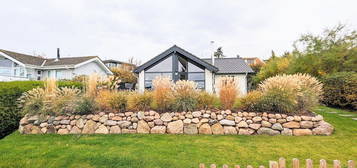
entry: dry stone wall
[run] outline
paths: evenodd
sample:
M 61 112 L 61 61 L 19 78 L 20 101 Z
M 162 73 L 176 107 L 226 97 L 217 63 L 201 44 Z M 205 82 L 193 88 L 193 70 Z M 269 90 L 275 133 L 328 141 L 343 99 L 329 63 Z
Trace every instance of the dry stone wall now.
M 51 133 L 64 134 L 119 134 L 123 133 L 160 134 L 210 134 L 251 135 L 259 134 L 270 135 L 292 135 L 296 136 L 309 135 L 331 135 L 334 129 L 332 125 L 324 121 L 322 115 L 310 116 L 292 116 L 284 114 L 257 113 L 253 112 L 232 112 L 229 110 L 211 112 L 213 111 L 206 110 L 190 112 L 182 112 L 160 113 L 154 111 L 142 112 L 109 113 L 109 114 L 102 112 L 98 114 L 63 116 L 48 116 L 44 117 L 34 116 L 26 116 L 20 120 L 20 124 L 19 131 L 24 134 L 47 134 Z

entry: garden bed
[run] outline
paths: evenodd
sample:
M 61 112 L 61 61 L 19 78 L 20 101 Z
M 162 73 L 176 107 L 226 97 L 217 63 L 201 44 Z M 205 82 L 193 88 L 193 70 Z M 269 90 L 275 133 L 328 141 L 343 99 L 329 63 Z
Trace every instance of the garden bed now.
M 309 135 L 331 135 L 334 129 L 332 125 L 324 121 L 322 115 L 306 116 L 266 113 L 244 112 L 233 112 L 229 110 L 216 111 L 204 110 L 200 111 L 183 112 L 159 113 L 155 111 L 147 111 L 115 113 L 107 113 L 101 112 L 98 114 L 61 116 L 49 116 L 41 117 L 37 115 L 29 116 L 28 115 L 21 119 L 19 129 L 20 133 L 27 134 L 95 134 L 118 134 L 122 133 L 165 134 L 227 134 L 250 135 L 260 134 L 269 135 L 292 135 L 296 136 Z

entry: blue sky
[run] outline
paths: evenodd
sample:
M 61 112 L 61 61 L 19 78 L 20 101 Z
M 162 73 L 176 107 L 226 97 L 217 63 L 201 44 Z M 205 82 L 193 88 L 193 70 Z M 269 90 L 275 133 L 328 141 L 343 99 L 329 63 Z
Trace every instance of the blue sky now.
M 239 55 L 245 57 L 258 57 L 264 59 L 269 58 L 272 49 L 278 54 L 292 49 L 292 44 L 302 33 L 320 33 L 326 28 L 332 27 L 340 23 L 348 24 L 350 28 L 357 29 L 357 1 L 353 0 L 257 0 L 246 1 L 234 0 L 179 0 L 175 1 L 167 0 L 101 0 L 38 0 L 34 1 L 22 0 L 14 1 L 1 1 L 0 18 L 2 22 L 0 28 L 0 48 L 24 53 L 45 55 L 47 57 L 55 57 L 57 47 L 61 48 L 61 56 L 74 56 L 97 55 L 104 59 L 115 59 L 125 61 L 132 57 L 143 62 L 157 55 L 174 44 L 176 44 L 200 57 L 208 57 L 212 48 L 209 41 L 215 41 L 214 47 L 222 46 L 225 55 L 232 57 Z

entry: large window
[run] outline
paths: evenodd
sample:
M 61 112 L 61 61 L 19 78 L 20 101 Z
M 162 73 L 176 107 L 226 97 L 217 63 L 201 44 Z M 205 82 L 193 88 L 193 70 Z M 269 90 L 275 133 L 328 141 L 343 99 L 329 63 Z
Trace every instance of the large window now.
M 168 57 L 155 65 L 145 70 L 145 88 L 147 89 L 151 89 L 152 87 L 152 82 L 156 77 L 161 76 L 165 76 L 170 78 L 174 81 L 181 80 L 190 80 L 194 81 L 198 84 L 198 88 L 200 89 L 204 89 L 205 83 L 205 76 L 203 67 L 201 67 L 185 57 L 180 55 L 174 55 Z

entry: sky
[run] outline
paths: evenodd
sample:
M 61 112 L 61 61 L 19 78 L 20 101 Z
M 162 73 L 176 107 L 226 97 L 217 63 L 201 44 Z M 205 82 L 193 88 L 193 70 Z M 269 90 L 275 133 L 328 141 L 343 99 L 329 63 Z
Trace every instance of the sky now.
M 175 44 L 194 54 L 199 57 L 209 57 L 215 48 L 222 47 L 224 55 L 228 57 L 234 57 L 238 54 L 242 57 L 257 57 L 263 59 L 269 58 L 273 49 L 277 55 L 292 50 L 292 43 L 305 33 L 321 34 L 324 29 L 333 27 L 340 23 L 346 24 L 352 29 L 357 29 L 357 0 L 351 0 L 212 0 L 153 0 L 149 1 L 143 0 L 38 0 L 34 1 L 24 0 L 1 0 L 0 17 L 1 21 L 0 30 L 0 48 L 7 50 L 34 55 L 42 55 L 49 58 L 56 57 L 56 49 L 60 48 L 62 57 L 72 56 L 84 56 L 95 55 L 103 59 L 111 59 L 126 61 L 132 57 L 142 63 L 159 54 Z

